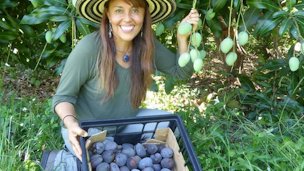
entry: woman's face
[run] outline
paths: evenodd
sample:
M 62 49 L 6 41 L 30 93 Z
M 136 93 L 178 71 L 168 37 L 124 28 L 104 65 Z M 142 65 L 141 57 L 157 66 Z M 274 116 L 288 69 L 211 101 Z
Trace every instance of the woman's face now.
M 109 21 L 112 26 L 112 33 L 116 41 L 132 41 L 136 36 L 140 32 L 143 25 L 145 12 L 144 8 L 139 7 L 135 7 L 131 4 L 129 4 L 122 0 L 111 0 L 109 3 L 109 8 L 107 14 Z

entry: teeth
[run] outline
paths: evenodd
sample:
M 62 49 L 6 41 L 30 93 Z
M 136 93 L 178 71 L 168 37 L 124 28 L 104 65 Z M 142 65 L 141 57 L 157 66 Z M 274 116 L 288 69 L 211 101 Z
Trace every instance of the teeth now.
M 121 26 L 121 29 L 125 32 L 133 31 L 131 30 L 135 27 L 133 26 Z

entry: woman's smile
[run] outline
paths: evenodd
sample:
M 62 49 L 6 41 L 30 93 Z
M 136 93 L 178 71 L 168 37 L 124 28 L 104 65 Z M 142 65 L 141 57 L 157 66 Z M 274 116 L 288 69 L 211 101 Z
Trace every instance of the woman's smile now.
M 131 32 L 133 31 L 134 27 L 134 25 L 122 25 L 120 26 L 122 30 L 122 31 L 126 33 Z

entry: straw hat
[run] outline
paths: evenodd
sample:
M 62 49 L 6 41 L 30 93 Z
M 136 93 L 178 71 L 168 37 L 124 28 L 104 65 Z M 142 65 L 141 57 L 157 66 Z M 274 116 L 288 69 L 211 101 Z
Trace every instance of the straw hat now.
M 76 8 L 78 13 L 83 17 L 87 19 L 96 23 L 99 23 L 103 14 L 104 7 L 105 3 L 109 0 L 73 0 L 72 2 Z M 154 23 L 158 22 L 166 18 L 172 14 L 175 10 L 176 9 L 176 5 L 175 0 L 146 0 L 149 6 L 149 10 L 151 15 L 152 21 Z

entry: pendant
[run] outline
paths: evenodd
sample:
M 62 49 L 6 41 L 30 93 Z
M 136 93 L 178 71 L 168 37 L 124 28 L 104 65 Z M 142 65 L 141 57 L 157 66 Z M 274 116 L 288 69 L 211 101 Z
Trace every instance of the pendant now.
M 128 61 L 129 63 L 130 57 L 129 59 L 129 55 L 125 54 L 123 57 L 123 61 L 127 63 Z

